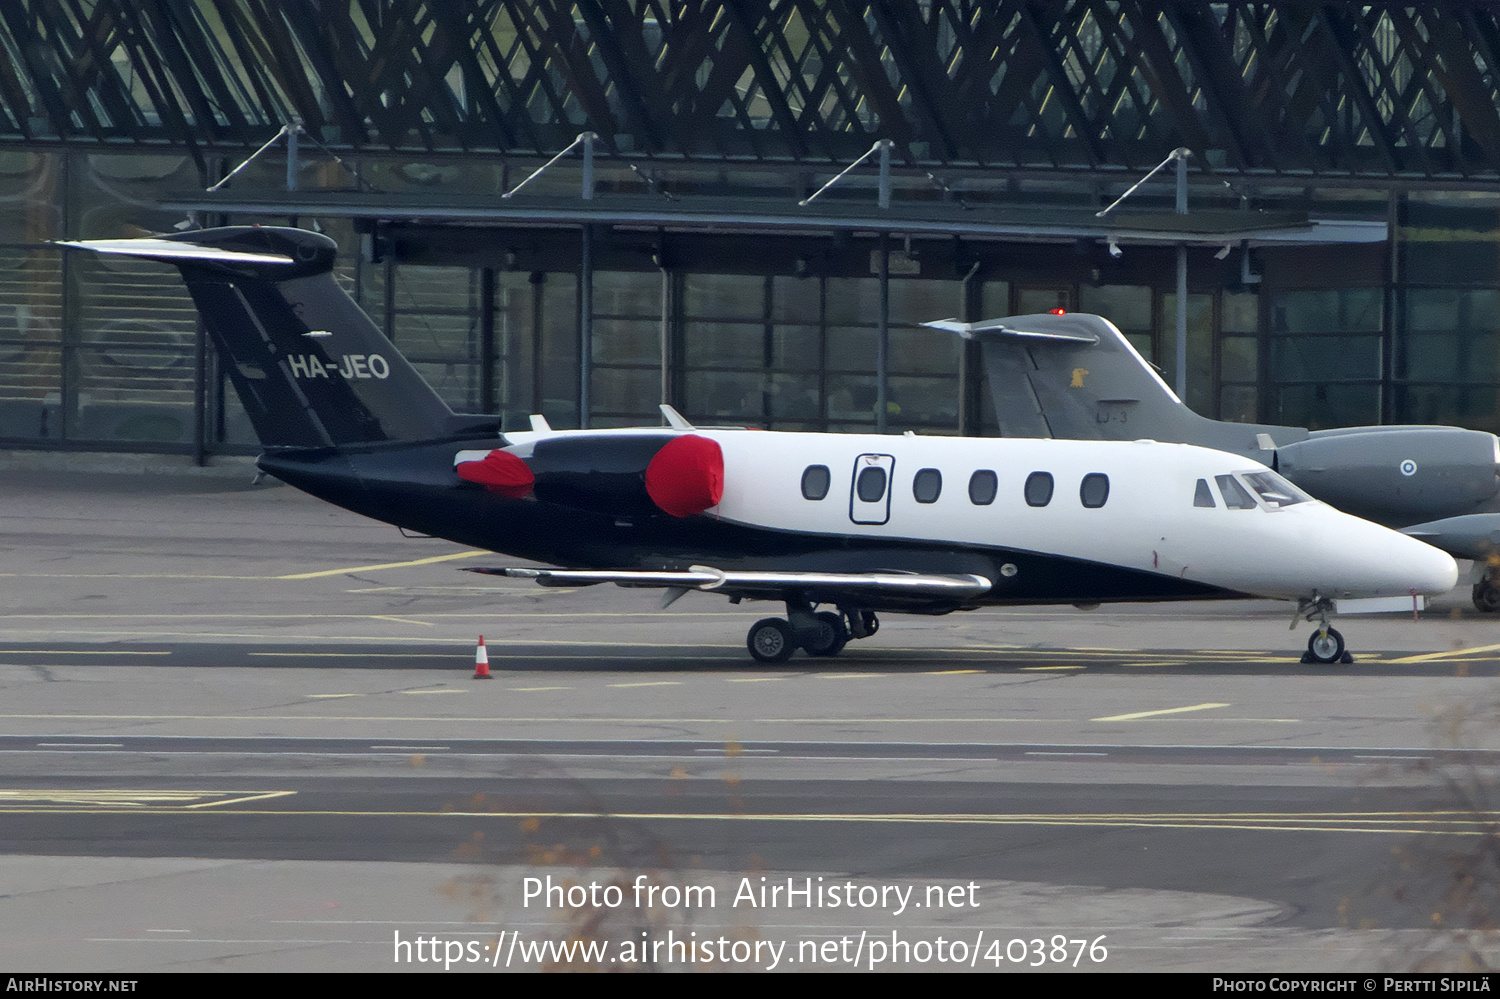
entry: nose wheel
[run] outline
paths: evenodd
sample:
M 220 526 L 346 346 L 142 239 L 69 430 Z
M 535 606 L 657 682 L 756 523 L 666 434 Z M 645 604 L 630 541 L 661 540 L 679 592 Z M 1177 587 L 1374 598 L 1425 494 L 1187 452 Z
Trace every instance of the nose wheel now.
M 1337 662 L 1352 663 L 1352 658 L 1346 650 L 1343 636 L 1334 628 L 1314 630 L 1308 641 L 1307 652 L 1302 661 L 1308 663 L 1332 664 Z
M 1305 664 L 1350 664 L 1354 661 L 1352 655 L 1348 652 L 1342 635 L 1330 626 L 1329 621 L 1334 605 L 1328 598 L 1315 597 L 1301 600 L 1291 622 L 1294 629 L 1300 617 L 1310 621 L 1316 618 L 1320 626 L 1313 632 L 1308 641 L 1307 649 L 1300 661 Z

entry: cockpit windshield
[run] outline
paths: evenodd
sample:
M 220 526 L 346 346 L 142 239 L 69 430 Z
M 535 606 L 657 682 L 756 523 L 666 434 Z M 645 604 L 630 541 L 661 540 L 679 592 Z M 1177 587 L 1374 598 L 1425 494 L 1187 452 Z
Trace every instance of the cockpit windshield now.
M 1286 479 L 1274 471 L 1265 470 L 1261 471 L 1239 473 L 1241 477 L 1268 507 L 1276 509 L 1311 500 L 1312 498 Z

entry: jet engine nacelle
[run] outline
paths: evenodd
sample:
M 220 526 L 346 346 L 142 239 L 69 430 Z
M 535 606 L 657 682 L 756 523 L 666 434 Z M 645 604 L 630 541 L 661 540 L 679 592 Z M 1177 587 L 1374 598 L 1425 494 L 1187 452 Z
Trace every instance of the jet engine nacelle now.
M 1279 447 L 1274 455 L 1277 470 L 1317 498 L 1347 511 L 1391 523 L 1405 523 L 1412 519 L 1441 515 L 1486 502 L 1500 490 L 1497 468 L 1500 463 L 1500 443 L 1494 434 L 1449 427 L 1371 427 L 1316 432 L 1307 439 Z
M 724 464 L 718 443 L 696 434 L 646 434 L 625 432 L 592 436 L 563 436 L 540 440 L 509 449 L 497 449 L 482 457 L 475 453 L 460 453 L 456 467 L 459 477 L 515 499 L 532 494 L 542 502 L 620 517 L 654 516 L 663 513 L 679 518 L 701 513 L 719 503 L 723 493 Z

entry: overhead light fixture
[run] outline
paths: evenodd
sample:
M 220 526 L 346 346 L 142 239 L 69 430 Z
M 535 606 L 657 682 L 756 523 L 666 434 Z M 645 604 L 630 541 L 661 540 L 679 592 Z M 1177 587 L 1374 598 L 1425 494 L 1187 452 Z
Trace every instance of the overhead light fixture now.
M 1223 260 L 1228 256 L 1232 248 L 1231 244 L 1225 243 L 1221 249 L 1214 254 L 1214 258 L 1218 260 Z
M 1123 256 L 1123 252 L 1115 239 L 1108 239 L 1108 251 L 1110 256 L 1115 259 L 1119 259 Z

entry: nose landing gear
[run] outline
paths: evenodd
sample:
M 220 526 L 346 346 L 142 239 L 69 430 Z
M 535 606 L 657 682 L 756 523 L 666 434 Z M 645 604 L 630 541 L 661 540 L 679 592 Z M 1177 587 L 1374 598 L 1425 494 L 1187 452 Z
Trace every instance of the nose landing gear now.
M 1300 599 L 1292 619 L 1291 628 L 1295 629 L 1299 618 L 1310 621 L 1317 617 L 1320 625 L 1309 638 L 1307 649 L 1301 659 L 1302 664 L 1330 664 L 1334 663 L 1351 664 L 1354 660 L 1346 648 L 1343 636 L 1329 624 L 1333 608 L 1333 601 L 1315 595 L 1312 599 Z

